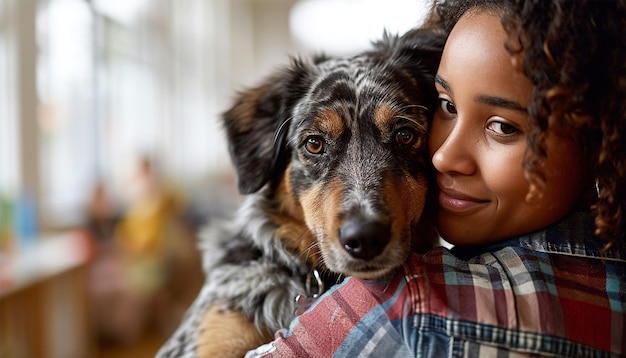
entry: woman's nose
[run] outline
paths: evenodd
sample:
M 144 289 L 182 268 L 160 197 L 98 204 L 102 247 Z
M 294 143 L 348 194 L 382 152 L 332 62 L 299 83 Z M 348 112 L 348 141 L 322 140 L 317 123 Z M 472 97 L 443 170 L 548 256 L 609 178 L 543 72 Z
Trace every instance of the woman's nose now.
M 462 126 L 455 125 L 447 135 L 441 136 L 440 140 L 435 142 L 435 150 L 432 156 L 432 163 L 436 170 L 441 173 L 455 173 L 463 175 L 471 175 L 475 173 L 476 169 L 476 163 L 474 159 L 474 154 L 477 148 L 477 143 L 472 143 L 471 133 L 464 130 Z M 440 143 L 438 147 L 436 143 Z

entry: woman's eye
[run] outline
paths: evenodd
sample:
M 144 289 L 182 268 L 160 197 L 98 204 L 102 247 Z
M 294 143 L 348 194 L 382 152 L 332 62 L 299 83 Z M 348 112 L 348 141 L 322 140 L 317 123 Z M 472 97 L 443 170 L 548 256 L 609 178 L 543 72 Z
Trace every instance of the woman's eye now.
M 413 130 L 405 128 L 398 130 L 395 135 L 395 139 L 398 144 L 403 145 L 410 145 L 414 143 L 416 138 L 416 136 Z
M 319 154 L 323 153 L 325 145 L 324 139 L 318 136 L 311 136 L 306 139 L 304 147 L 305 147 L 305 150 L 311 154 Z
M 440 108 L 444 113 L 449 115 L 452 114 L 456 114 L 457 112 L 455 105 L 450 101 L 442 98 L 440 98 Z
M 515 126 L 499 121 L 492 121 L 487 125 L 487 129 L 492 131 L 497 135 L 502 136 L 506 136 L 506 137 L 515 135 L 519 133 L 519 131 Z

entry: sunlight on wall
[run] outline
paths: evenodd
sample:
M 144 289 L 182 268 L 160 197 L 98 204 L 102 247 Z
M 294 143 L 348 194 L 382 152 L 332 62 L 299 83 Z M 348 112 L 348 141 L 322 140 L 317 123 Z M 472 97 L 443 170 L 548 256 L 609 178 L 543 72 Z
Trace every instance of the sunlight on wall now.
M 95 8 L 101 13 L 126 25 L 131 25 L 135 23 L 139 15 L 144 12 L 147 6 L 150 5 L 150 0 L 91 0 Z
M 290 17 L 290 28 L 295 40 L 305 47 L 315 50 L 322 50 L 330 54 L 337 55 L 350 54 L 367 48 L 372 40 L 380 39 L 385 29 L 392 34 L 401 34 L 421 23 L 426 15 L 428 10 L 426 0 L 305 0 L 297 3 L 293 6 Z

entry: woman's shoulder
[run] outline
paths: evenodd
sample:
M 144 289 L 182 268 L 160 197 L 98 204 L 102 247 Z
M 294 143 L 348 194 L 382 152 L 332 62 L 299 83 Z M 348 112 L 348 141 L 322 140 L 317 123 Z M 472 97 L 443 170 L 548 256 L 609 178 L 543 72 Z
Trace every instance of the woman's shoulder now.
M 563 347 L 583 355 L 595 349 L 610 351 L 616 339 L 622 340 L 617 332 L 612 332 L 612 323 L 626 324 L 626 303 L 621 298 L 626 296 L 626 267 L 622 248 L 615 247 L 609 252 L 601 252 L 603 242 L 586 235 L 580 222 L 585 220 L 584 216 L 571 218 L 541 232 L 510 241 L 477 253 L 469 259 L 461 258 L 452 251 L 442 247 L 434 249 L 423 255 L 412 255 L 404 265 L 406 285 L 410 298 L 412 315 L 417 315 L 425 326 L 419 329 L 426 334 L 463 338 L 464 344 L 493 346 L 522 351 L 533 349 L 543 353 L 554 352 L 540 347 Z M 528 339 L 522 340 L 521 335 Z

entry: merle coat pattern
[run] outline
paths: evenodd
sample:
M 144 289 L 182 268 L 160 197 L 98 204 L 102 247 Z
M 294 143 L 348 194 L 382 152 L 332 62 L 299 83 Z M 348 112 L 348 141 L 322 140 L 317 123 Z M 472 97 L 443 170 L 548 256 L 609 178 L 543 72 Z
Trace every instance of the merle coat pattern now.
M 206 283 L 176 332 L 158 353 L 158 357 L 244 356 L 245 352 L 271 340 L 273 332 L 286 326 L 294 317 L 296 295 L 306 293 L 305 281 L 314 269 L 319 270 L 327 287 L 338 281 L 340 274 L 372 279 L 388 274 L 401 265 L 411 250 L 422 250 L 430 246 L 435 235 L 433 226 L 422 212 L 426 202 L 430 166 L 426 148 L 428 122 L 437 102 L 433 79 L 446 36 L 433 30 L 417 29 L 399 37 L 386 35 L 367 52 L 348 58 L 329 58 L 297 59 L 268 78 L 259 86 L 240 93 L 234 105 L 223 116 L 231 157 L 237 172 L 239 189 L 247 197 L 232 221 L 214 225 L 203 232 L 201 241 Z

